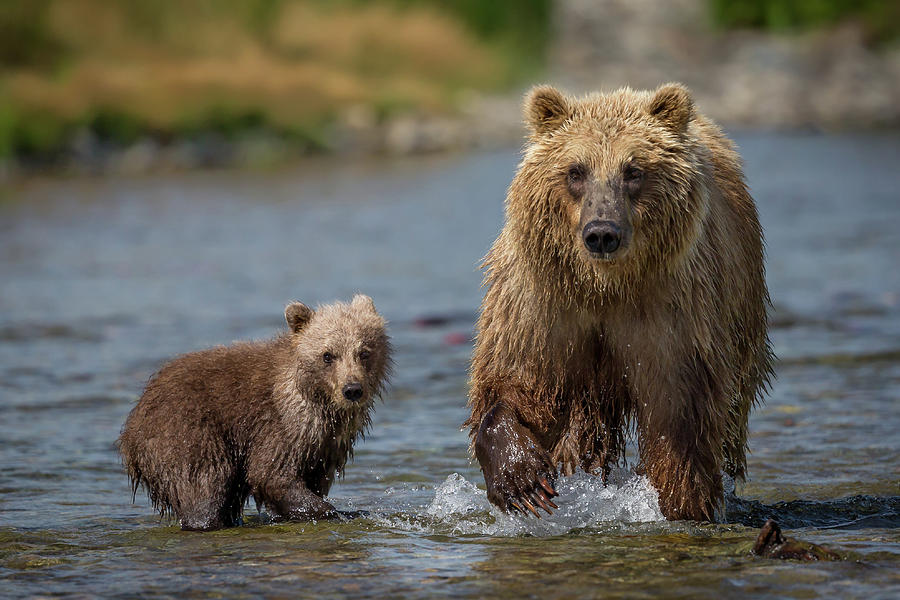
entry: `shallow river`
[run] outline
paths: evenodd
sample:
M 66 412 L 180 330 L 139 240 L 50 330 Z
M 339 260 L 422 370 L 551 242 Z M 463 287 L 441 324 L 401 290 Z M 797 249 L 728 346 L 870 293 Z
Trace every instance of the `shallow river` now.
M 728 501 L 725 523 L 710 525 L 662 521 L 652 488 L 626 468 L 614 474 L 609 487 L 582 473 L 560 483 L 559 513 L 542 521 L 500 515 L 487 504 L 480 471 L 467 455 L 467 437 L 459 428 L 466 415 L 466 371 L 473 325 L 482 292 L 477 264 L 502 224 L 502 200 L 518 159 L 515 151 L 386 162 L 313 161 L 280 173 L 218 173 L 126 179 L 34 181 L 4 193 L 0 212 L 0 596 L 227 597 L 638 597 L 740 598 L 765 596 L 889 598 L 900 594 L 900 136 L 821 136 L 746 134 L 737 136 L 767 236 L 769 283 L 775 306 L 771 336 L 780 361 L 769 401 L 751 416 L 750 479 Z M 183 533 L 169 520 L 157 517 L 142 494 L 134 501 L 112 444 L 150 374 L 172 355 L 234 340 L 267 337 L 282 326 L 282 306 L 292 298 L 313 304 L 351 296 L 358 290 L 369 294 L 390 321 L 397 372 L 367 436 L 330 497 L 339 508 L 367 511 L 368 516 L 351 522 L 271 525 L 248 505 L 244 526 L 207 534 Z M 760 559 L 748 554 L 758 528 L 769 515 L 779 519 L 789 535 L 828 546 L 846 558 L 842 562 L 806 563 Z

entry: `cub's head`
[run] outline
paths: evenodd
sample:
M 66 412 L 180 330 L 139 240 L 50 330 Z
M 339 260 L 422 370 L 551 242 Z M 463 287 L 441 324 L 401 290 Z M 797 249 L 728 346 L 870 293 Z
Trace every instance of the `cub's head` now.
M 695 117 L 691 94 L 682 85 L 668 84 L 651 93 L 624 89 L 608 94 L 596 94 L 574 99 L 547 85 L 532 89 L 525 101 L 525 120 L 531 136 L 507 201 L 507 227 L 521 250 L 541 263 L 541 269 L 562 267 L 576 287 L 599 283 L 603 289 L 672 260 L 684 253 L 695 242 L 706 208 L 706 193 L 703 188 L 705 160 L 691 124 Z
M 294 302 L 285 308 L 285 318 L 291 331 L 290 338 L 297 362 L 297 387 L 310 397 L 326 403 L 339 411 L 354 412 L 368 411 L 375 397 L 381 394 L 390 370 L 391 344 L 385 330 L 386 322 L 377 312 L 370 297 L 357 294 L 350 303 L 337 303 L 321 306 L 314 311 L 302 303 Z

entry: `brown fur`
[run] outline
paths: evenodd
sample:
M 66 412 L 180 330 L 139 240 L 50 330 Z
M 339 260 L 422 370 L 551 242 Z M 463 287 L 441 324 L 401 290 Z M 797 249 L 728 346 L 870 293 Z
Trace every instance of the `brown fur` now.
M 639 434 L 641 466 L 659 492 L 662 512 L 671 519 L 711 520 L 723 496 L 721 470 L 736 478 L 744 478 L 748 415 L 752 405 L 760 399 L 770 375 L 772 358 L 767 336 L 768 294 L 764 277 L 762 233 L 733 145 L 712 122 L 695 112 L 688 90 L 674 83 L 653 92 L 623 90 L 577 99 L 546 86 L 533 89 L 524 109 L 531 136 L 507 197 L 505 226 L 484 261 L 486 290 L 471 370 L 469 427 L 492 501 L 505 509 L 538 490 L 541 477 L 552 478 L 559 466 L 566 475 L 578 468 L 604 473 L 623 456 L 625 432 L 632 423 Z M 610 211 L 622 226 L 622 247 L 609 256 L 593 256 L 581 241 L 586 211 Z M 637 167 L 636 183 L 628 183 L 626 172 Z M 538 495 L 539 504 L 553 494 Z
M 312 310 L 300 303 L 291 303 L 284 312 L 291 331 L 264 342 L 243 343 L 196 352 L 174 359 L 153 376 L 124 426 L 117 444 L 135 491 L 143 484 L 155 508 L 178 515 L 183 529 L 215 529 L 237 523 L 249 494 L 280 519 L 331 518 L 337 513 L 324 499 L 336 475 L 352 455 L 354 441 L 366 431 L 374 398 L 380 395 L 390 367 L 390 345 L 384 322 L 367 296 L 357 295 L 350 304 L 337 303 Z M 360 399 L 345 398 L 346 385 L 359 383 L 363 390 Z M 329 365 L 323 358 L 326 352 L 332 357 Z

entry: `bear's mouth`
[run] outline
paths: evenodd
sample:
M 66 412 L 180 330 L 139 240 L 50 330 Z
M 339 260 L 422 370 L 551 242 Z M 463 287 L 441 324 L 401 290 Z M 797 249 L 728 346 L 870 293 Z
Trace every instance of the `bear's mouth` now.
M 358 396 L 348 397 L 343 389 L 340 392 L 333 395 L 332 403 L 343 411 L 352 412 L 363 410 L 368 410 L 370 404 L 370 394 L 364 393 Z
M 589 260 L 599 263 L 610 264 L 621 262 L 628 253 L 628 247 L 627 243 L 621 243 L 616 249 L 611 252 L 606 252 L 602 250 L 598 251 L 593 251 L 587 248 L 584 248 L 584 253 Z

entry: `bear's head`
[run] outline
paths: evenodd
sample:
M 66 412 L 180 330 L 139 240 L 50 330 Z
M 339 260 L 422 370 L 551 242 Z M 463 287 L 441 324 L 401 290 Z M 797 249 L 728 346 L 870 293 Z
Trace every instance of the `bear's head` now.
M 300 302 L 290 303 L 285 310 L 285 318 L 291 330 L 290 338 L 297 364 L 296 377 L 297 391 L 306 396 L 340 411 L 360 413 L 369 410 L 375 397 L 381 394 L 389 373 L 391 346 L 385 330 L 386 322 L 376 311 L 373 301 L 368 296 L 356 295 L 350 303 L 336 303 L 318 307 L 315 311 Z
M 628 289 L 639 278 L 677 263 L 696 241 L 708 204 L 706 181 L 708 170 L 704 147 L 697 139 L 693 103 L 688 90 L 677 84 L 666 85 L 651 93 L 626 89 L 574 99 L 549 86 L 534 87 L 525 100 L 525 120 L 531 134 L 507 201 L 507 226 L 518 255 L 535 262 L 539 274 L 556 273 L 564 287 L 587 293 L 611 293 Z

